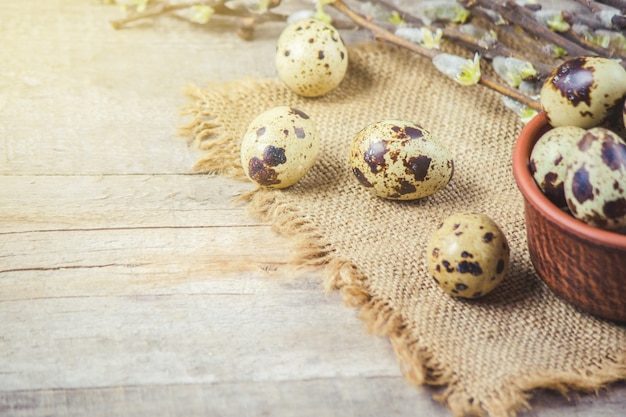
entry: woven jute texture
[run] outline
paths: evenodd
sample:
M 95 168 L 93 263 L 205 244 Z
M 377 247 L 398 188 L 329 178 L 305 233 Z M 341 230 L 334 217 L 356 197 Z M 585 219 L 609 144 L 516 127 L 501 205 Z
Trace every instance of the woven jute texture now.
M 301 98 L 291 93 L 275 79 L 248 79 L 187 89 L 192 102 L 185 110 L 190 122 L 180 130 L 205 152 L 195 169 L 244 179 L 239 160 L 239 143 L 252 118 L 273 106 L 288 105 L 304 111 L 315 121 L 322 140 L 320 156 L 312 169 L 297 185 L 281 190 L 259 189 L 246 197 L 252 214 L 274 225 L 279 232 L 296 240 L 299 248 L 293 263 L 321 267 L 326 290 L 340 290 L 349 306 L 357 306 L 369 332 L 389 337 L 408 382 L 441 386 L 436 398 L 444 402 L 454 415 L 508 416 L 527 407 L 533 389 L 542 387 L 559 390 L 596 390 L 612 381 L 626 378 L 626 328 L 591 317 L 553 295 L 535 274 L 527 252 L 522 200 L 511 174 L 511 152 L 522 125 L 502 104 L 500 96 L 481 86 L 461 87 L 438 73 L 427 60 L 390 46 L 368 43 L 351 48 L 348 75 L 337 89 L 322 98 Z M 455 156 L 454 178 L 443 190 L 427 198 L 410 202 L 387 201 L 376 197 L 358 183 L 348 167 L 348 151 L 354 135 L 366 125 L 385 119 L 401 119 L 416 122 L 432 132 Z M 470 302 L 451 298 L 440 289 L 426 271 L 425 249 L 432 231 L 446 216 L 460 212 L 476 212 L 488 215 L 500 225 L 511 246 L 511 266 L 503 283 L 487 296 Z

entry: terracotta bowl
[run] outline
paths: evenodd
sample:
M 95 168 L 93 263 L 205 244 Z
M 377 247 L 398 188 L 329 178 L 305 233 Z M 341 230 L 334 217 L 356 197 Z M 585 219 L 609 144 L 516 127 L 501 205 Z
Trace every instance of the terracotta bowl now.
M 536 184 L 529 170 L 530 154 L 535 143 L 550 127 L 544 114 L 542 112 L 523 128 L 514 149 L 512 165 L 515 181 L 524 198 L 526 229 L 530 259 L 539 275 L 556 294 L 585 311 L 599 317 L 620 322 L 626 322 L 626 235 L 594 228 L 583 223 L 557 207 L 546 198 Z

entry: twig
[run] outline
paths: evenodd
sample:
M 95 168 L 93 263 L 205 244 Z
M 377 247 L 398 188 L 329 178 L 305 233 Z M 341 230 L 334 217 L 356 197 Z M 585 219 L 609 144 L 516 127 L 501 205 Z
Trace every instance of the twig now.
M 626 0 L 598 0 L 598 2 L 617 9 L 623 14 L 626 13 Z
M 471 36 L 457 30 L 448 28 L 444 28 L 442 31 L 444 36 L 451 40 L 476 52 L 488 59 L 492 59 L 496 56 L 514 57 L 531 63 L 536 70 L 541 74 L 547 74 L 551 71 L 553 67 L 538 61 L 531 59 L 517 51 L 497 41 L 491 44 L 478 40 Z
M 590 16 L 582 14 L 576 12 L 562 11 L 563 18 L 570 24 L 579 23 L 586 26 L 592 30 L 603 29 L 609 29 L 603 22 L 598 19 L 593 15 Z
M 487 42 L 476 38 L 453 27 L 442 27 L 442 33 L 444 37 L 461 46 L 474 52 L 478 52 L 481 56 L 487 59 L 492 59 L 496 56 L 514 57 L 531 63 L 539 73 L 548 74 L 553 67 L 539 62 L 535 62 L 517 51 L 508 47 L 495 39 L 493 42 Z M 386 8 L 399 14 L 406 23 L 410 23 L 412 27 L 424 27 L 434 32 L 436 29 L 431 27 L 427 27 L 421 19 L 407 12 L 405 12 L 391 4 L 382 0 L 376 0 L 376 2 Z
M 601 10 L 601 6 L 599 6 L 597 2 L 593 0 L 576 0 L 576 2 L 584 6 L 590 11 L 595 13 L 596 12 L 600 10 Z
M 617 50 L 613 49 L 609 50 L 582 37 L 576 33 L 572 29 L 568 29 L 568 30 L 562 33 L 562 36 L 582 46 L 586 49 L 592 53 L 587 53 L 590 55 L 592 54 L 612 58 L 626 58 L 626 55 Z
M 369 31 L 376 40 L 383 40 L 396 45 L 410 50 L 421 56 L 432 60 L 439 52 L 435 50 L 426 48 L 403 38 L 397 36 L 375 23 L 371 20 L 357 13 L 351 9 L 341 0 L 335 0 L 331 5 L 336 9 L 361 27 Z
M 254 22 L 275 21 L 285 21 L 287 17 L 271 12 L 266 12 L 262 14 L 255 14 L 248 12 L 243 12 L 240 10 L 235 10 L 225 6 L 225 0 L 216 1 L 196 1 L 173 4 L 164 4 L 158 7 L 155 7 L 144 12 L 136 13 L 124 18 L 110 22 L 115 29 L 120 29 L 132 22 L 148 18 L 156 17 L 176 11 L 190 8 L 196 6 L 209 6 L 213 9 L 215 14 L 219 15 L 249 19 L 253 19 Z
M 355 12 L 346 5 L 343 0 L 335 0 L 332 4 L 333 7 L 363 28 L 371 32 L 375 39 L 393 44 L 402 47 L 431 60 L 442 52 L 426 48 L 397 36 L 368 19 Z M 539 111 L 541 107 L 539 102 L 523 94 L 518 90 L 510 87 L 482 74 L 479 83 L 505 96 L 512 98 L 533 109 Z
M 115 20 L 111 22 L 112 26 L 116 29 L 120 29 L 127 24 L 139 20 L 155 17 L 178 10 L 189 8 L 199 5 L 207 5 L 212 7 L 216 6 L 214 2 L 186 2 L 188 3 L 170 4 L 165 4 L 155 8 L 150 9 L 144 12 L 136 13 L 121 19 Z
M 419 27 L 425 26 L 424 21 L 420 18 L 409 13 L 395 6 L 395 5 L 384 0 L 375 0 L 375 2 L 381 5 L 390 11 L 395 12 L 406 22 L 410 24 L 413 24 Z
M 508 0 L 502 5 L 496 1 L 490 0 L 477 0 L 477 3 L 489 4 L 493 7 L 496 7 L 498 11 L 504 18 L 513 22 L 529 32 L 565 49 L 570 56 L 583 56 L 596 55 L 611 58 L 626 58 L 626 55 L 616 50 L 608 50 L 599 45 L 593 43 L 575 33 L 571 28 L 566 31 L 559 34 L 552 31 L 536 21 L 531 11 L 519 6 L 515 2 Z
M 497 34 L 499 32 L 501 37 L 503 33 L 510 38 L 515 38 L 519 43 L 523 44 L 523 50 L 530 54 L 540 57 L 554 65 L 555 63 L 555 58 L 551 53 L 549 49 L 548 44 L 544 44 L 523 34 L 521 36 L 511 25 L 499 25 L 494 22 L 491 17 L 483 7 L 477 6 L 472 9 L 472 15 L 476 17 L 484 20 L 492 25 Z M 548 67 L 552 67 L 549 64 Z
M 533 16 L 531 11 L 519 6 L 514 1 L 506 1 L 503 3 L 493 0 L 463 0 L 460 2 L 470 9 L 475 5 L 479 5 L 487 9 L 495 11 L 501 15 L 504 19 L 521 27 L 531 34 L 539 37 L 548 42 L 564 49 L 570 56 L 582 56 L 595 55 L 592 52 L 582 47 L 576 43 L 561 36 L 553 32 L 536 21 Z

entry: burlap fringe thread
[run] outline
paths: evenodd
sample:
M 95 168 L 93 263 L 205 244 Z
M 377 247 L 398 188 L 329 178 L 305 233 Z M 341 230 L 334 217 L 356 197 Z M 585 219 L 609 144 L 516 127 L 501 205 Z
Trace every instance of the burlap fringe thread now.
M 405 378 L 410 384 L 443 387 L 443 391 L 432 396 L 438 401 L 446 405 L 454 417 L 468 416 L 515 417 L 518 411 L 529 410 L 533 390 L 540 388 L 554 390 L 566 396 L 570 390 L 596 393 L 608 384 L 626 378 L 626 351 L 616 353 L 609 363 L 605 362 L 598 364 L 594 373 L 580 371 L 560 374 L 536 373 L 518 378 L 499 388 L 494 388 L 494 394 L 488 400 L 478 401 L 458 386 L 454 371 L 436 359 L 435 353 L 412 337 L 402 316 L 391 307 L 389 301 L 379 296 L 373 296 L 368 289 L 367 280 L 350 261 L 338 258 L 330 246 L 311 224 L 306 221 L 299 208 L 289 204 L 281 198 L 281 190 L 266 190 L 259 188 L 239 198 L 247 203 L 249 215 L 261 221 L 270 223 L 279 234 L 293 240 L 296 247 L 295 256 L 291 263 L 297 267 L 323 268 L 323 285 L 326 292 L 340 291 L 345 305 L 359 309 L 359 315 L 365 324 L 368 332 L 374 335 L 388 337 L 399 361 L 401 370 Z M 182 110 L 182 115 L 193 117 L 187 124 L 179 128 L 179 135 L 191 139 L 192 145 L 205 152 L 202 158 L 194 167 L 195 172 L 217 174 L 240 180 L 246 179 L 238 159 L 240 138 L 229 137 L 222 121 L 218 120 L 201 104 L 207 102 L 209 94 L 225 97 L 236 93 L 236 89 L 230 88 L 228 83 L 211 85 L 204 89 L 187 85 L 186 92 L 193 102 Z M 238 80 L 237 85 L 255 86 L 256 80 Z

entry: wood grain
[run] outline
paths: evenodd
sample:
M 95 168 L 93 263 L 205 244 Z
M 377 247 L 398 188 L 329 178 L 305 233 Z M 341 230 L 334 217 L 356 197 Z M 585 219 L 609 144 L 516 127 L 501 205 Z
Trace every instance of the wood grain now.
M 281 25 L 262 26 L 253 42 L 239 40 L 227 21 L 208 28 L 169 18 L 137 24 L 123 31 L 113 31 L 108 22 L 121 12 L 96 0 L 24 0 L 2 2 L 0 65 L 0 416 L 176 416 L 213 415 L 236 416 L 341 416 L 356 415 L 447 416 L 446 409 L 431 399 L 432 389 L 411 387 L 404 381 L 388 341 L 366 334 L 355 310 L 343 307 L 338 294 L 323 295 L 318 271 L 294 270 L 287 264 L 293 248 L 290 242 L 277 236 L 268 225 L 249 219 L 243 206 L 231 203 L 233 198 L 251 189 L 250 185 L 216 177 L 193 175 L 191 168 L 198 156 L 175 131 L 184 120 L 177 113 L 187 100 L 181 92 L 185 84 L 225 80 L 248 76 L 274 76 L 271 57 Z M 621 416 L 626 405 L 626 387 L 620 385 L 610 392 L 568 400 L 543 392 L 528 416 L 598 416 Z

